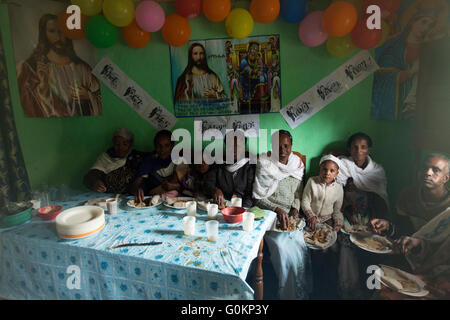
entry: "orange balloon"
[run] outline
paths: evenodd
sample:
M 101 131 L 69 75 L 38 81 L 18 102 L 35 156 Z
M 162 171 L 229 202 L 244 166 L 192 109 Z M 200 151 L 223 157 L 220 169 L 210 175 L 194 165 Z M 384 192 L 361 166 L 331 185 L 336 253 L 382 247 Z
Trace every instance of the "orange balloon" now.
M 278 17 L 280 10 L 280 4 L 279 0 L 252 0 L 250 6 L 250 12 L 254 20 L 260 23 L 269 23 L 273 21 Z
M 134 48 L 142 48 L 148 44 L 150 40 L 151 36 L 150 32 L 145 31 L 140 28 L 137 24 L 135 18 L 132 23 L 129 25 L 122 28 L 122 34 L 123 38 L 128 45 Z
M 325 11 L 323 17 L 323 22 L 324 30 L 330 35 L 334 37 L 341 37 L 346 35 L 351 32 L 357 23 L 358 15 L 356 8 L 352 4 L 348 2 L 342 1 L 338 1 L 331 4 Z
M 74 40 L 80 40 L 86 37 L 85 30 L 85 25 L 89 17 L 83 14 L 81 14 L 81 29 L 74 29 L 72 30 L 68 29 L 67 25 L 67 21 L 71 14 L 69 14 L 65 11 L 64 11 L 59 14 L 58 19 L 58 25 L 59 29 L 64 36 L 69 39 Z
M 231 9 L 231 4 L 230 0 L 203 0 L 203 5 L 202 3 L 203 11 L 203 12 L 207 19 L 214 22 L 219 22 L 224 20 L 228 15 Z
M 170 14 L 166 19 L 164 24 L 162 28 L 162 35 L 164 39 L 169 45 L 176 46 L 181 46 L 187 43 L 190 37 L 191 31 L 190 25 L 187 19 L 182 16 L 178 14 Z

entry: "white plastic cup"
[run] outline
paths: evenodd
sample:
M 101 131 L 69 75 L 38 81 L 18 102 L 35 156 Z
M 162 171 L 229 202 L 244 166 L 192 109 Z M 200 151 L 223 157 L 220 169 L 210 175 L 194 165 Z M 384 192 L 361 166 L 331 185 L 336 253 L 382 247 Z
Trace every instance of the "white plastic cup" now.
M 195 216 L 186 216 L 183 218 L 184 230 L 184 234 L 188 236 L 192 236 L 195 235 L 195 224 L 196 220 Z
M 254 217 L 255 217 L 254 213 L 250 212 L 244 212 L 243 215 L 242 226 L 244 231 L 253 231 L 254 223 Z
M 207 206 L 208 219 L 217 219 L 218 209 L 218 205 L 216 204 L 210 204 L 210 202 Z
M 107 211 L 111 214 L 116 214 L 118 210 L 118 202 L 115 198 L 111 198 L 106 200 Z
M 242 198 L 235 197 L 231 199 L 231 205 L 237 207 L 242 207 Z
M 187 215 L 190 216 L 196 216 L 196 211 L 197 205 L 196 201 L 188 201 L 187 203 L 186 201 L 186 205 Z
M 218 237 L 218 230 L 219 222 L 216 220 L 211 220 L 206 222 L 206 229 L 207 237 L 208 241 L 217 241 Z

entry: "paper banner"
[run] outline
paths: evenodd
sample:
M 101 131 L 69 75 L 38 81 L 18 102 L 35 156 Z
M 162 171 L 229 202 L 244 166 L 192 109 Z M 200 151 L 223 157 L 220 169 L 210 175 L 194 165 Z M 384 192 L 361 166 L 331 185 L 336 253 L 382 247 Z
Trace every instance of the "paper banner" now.
M 99 79 L 114 93 L 126 103 L 145 120 L 154 127 L 159 130 L 164 129 L 171 130 L 178 119 L 153 98 L 137 84 L 132 80 L 116 65 L 107 57 L 103 57 L 93 70 L 92 73 Z
M 313 115 L 374 72 L 379 68 L 375 61 L 368 51 L 362 51 L 356 55 L 325 78 L 280 110 L 281 113 L 288 124 L 293 129 L 308 119 Z
M 229 129 L 237 130 L 239 129 L 243 130 L 246 137 L 259 137 L 259 115 L 250 115 L 232 116 L 228 117 L 224 116 L 214 117 L 201 117 L 195 118 L 195 121 L 201 121 L 202 125 L 198 127 L 195 133 L 198 137 L 202 136 L 205 131 L 209 129 L 218 129 L 225 137 L 226 130 Z M 199 132 L 201 128 L 202 132 Z
M 232 116 L 228 117 L 227 129 L 231 129 L 235 130 L 235 131 L 239 129 L 243 130 L 246 137 L 259 137 L 259 115 L 252 115 Z

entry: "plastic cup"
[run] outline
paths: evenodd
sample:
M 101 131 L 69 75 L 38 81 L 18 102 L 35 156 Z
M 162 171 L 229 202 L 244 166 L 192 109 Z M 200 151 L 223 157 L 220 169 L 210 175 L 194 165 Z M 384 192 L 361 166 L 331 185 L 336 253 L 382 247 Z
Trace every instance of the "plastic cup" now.
M 118 202 L 115 198 L 111 198 L 106 200 L 107 211 L 111 214 L 116 214 L 118 210 Z
M 190 216 L 196 216 L 196 209 L 197 205 L 196 201 L 188 201 L 187 203 L 186 201 L 186 205 L 187 215 Z
M 208 204 L 207 207 L 208 219 L 217 219 L 218 209 L 218 205 L 216 204 Z
M 254 223 L 254 217 L 255 217 L 254 213 L 250 212 L 244 212 L 243 215 L 242 226 L 244 231 L 253 231 Z
M 206 229 L 207 237 L 208 241 L 217 241 L 218 237 L 218 230 L 219 222 L 216 220 L 211 220 L 206 222 Z
M 185 216 L 183 219 L 184 230 L 184 234 L 188 236 L 192 236 L 195 235 L 195 224 L 196 220 L 195 216 Z
M 231 199 L 231 205 L 237 207 L 242 207 L 242 198 L 235 197 Z

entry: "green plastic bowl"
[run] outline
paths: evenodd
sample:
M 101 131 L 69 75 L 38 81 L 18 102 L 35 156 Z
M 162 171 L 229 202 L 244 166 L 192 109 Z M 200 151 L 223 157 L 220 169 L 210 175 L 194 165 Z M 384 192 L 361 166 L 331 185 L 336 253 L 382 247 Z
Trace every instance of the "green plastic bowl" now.
M 6 216 L 0 219 L 0 227 L 10 227 L 15 225 L 19 225 L 31 219 L 33 210 L 33 206 L 29 208 L 16 214 L 10 216 Z

